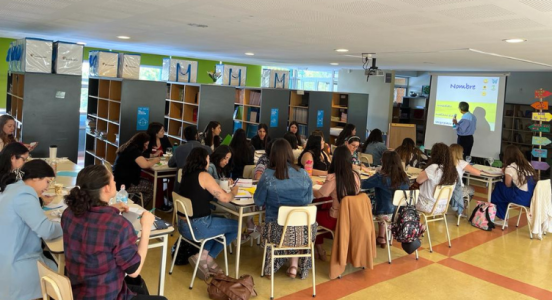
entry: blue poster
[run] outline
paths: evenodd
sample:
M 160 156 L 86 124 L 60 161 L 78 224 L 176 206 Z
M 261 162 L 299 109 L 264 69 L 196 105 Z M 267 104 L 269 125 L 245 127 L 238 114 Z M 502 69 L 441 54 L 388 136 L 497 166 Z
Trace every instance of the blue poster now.
M 323 127 L 324 111 L 325 110 L 318 110 L 317 115 L 317 127 Z
M 142 130 L 146 130 L 148 129 L 149 121 L 149 107 L 138 107 L 137 112 L 137 130 L 142 131 Z
M 276 108 L 272 108 L 271 110 L 270 127 L 278 127 L 278 118 L 279 110 Z

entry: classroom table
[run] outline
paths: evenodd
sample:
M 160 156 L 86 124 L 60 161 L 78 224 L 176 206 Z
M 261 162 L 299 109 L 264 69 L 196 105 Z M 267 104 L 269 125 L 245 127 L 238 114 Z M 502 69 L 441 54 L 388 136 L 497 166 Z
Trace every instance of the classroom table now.
M 157 189 L 157 183 L 158 179 L 167 178 L 176 178 L 176 173 L 177 175 L 178 170 L 177 168 L 169 167 L 166 160 L 162 160 L 162 162 L 153 166 L 152 168 L 148 169 L 141 170 L 146 174 L 152 176 L 153 180 L 153 192 L 152 207 L 155 207 L 156 203 Z
M 164 293 L 164 287 L 165 279 L 168 244 L 168 235 L 173 232 L 174 228 L 172 226 L 163 230 L 153 230 L 150 235 L 150 241 L 153 239 L 161 240 L 157 242 L 149 244 L 148 249 L 161 247 L 162 252 L 161 259 L 158 293 L 161 297 Z M 60 174 L 72 175 L 70 176 L 62 176 L 58 175 L 56 178 L 56 183 L 60 183 L 64 185 L 64 187 L 71 187 L 75 185 L 76 179 L 76 173 L 81 169 L 79 166 L 68 160 L 60 160 L 57 165 L 57 173 Z M 45 241 L 47 247 L 58 264 L 58 273 L 63 275 L 65 267 L 65 259 L 63 245 L 63 238 L 61 237 L 53 240 Z M 59 203 L 63 200 L 63 196 L 56 196 L 52 202 L 53 203 Z M 57 218 L 51 214 L 52 210 L 43 212 L 50 219 Z M 141 207 L 129 200 L 129 206 Z M 52 187 L 48 192 L 55 192 Z M 140 233 L 138 233 L 138 241 L 140 237 Z
M 496 174 L 482 173 L 481 176 L 476 176 L 469 173 L 465 172 L 463 177 L 467 179 L 467 185 L 469 185 L 471 180 L 482 182 L 487 184 L 487 201 L 490 202 L 493 189 L 493 184 L 503 181 L 503 174 Z M 475 164 L 473 167 L 481 171 L 496 171 L 501 170 L 496 168 L 482 165 Z

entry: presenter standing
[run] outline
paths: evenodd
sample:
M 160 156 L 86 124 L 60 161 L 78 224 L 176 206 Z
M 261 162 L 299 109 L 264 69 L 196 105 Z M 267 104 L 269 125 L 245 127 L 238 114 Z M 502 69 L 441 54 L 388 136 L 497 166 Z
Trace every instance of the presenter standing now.
M 471 152 L 474 142 L 474 134 L 476 129 L 477 119 L 473 114 L 469 112 L 469 104 L 466 102 L 459 102 L 459 109 L 462 115 L 460 120 L 458 122 L 455 115 L 452 121 L 453 123 L 453 129 L 455 129 L 457 134 L 457 143 L 463 147 L 464 151 L 464 158 L 467 156 L 471 156 Z

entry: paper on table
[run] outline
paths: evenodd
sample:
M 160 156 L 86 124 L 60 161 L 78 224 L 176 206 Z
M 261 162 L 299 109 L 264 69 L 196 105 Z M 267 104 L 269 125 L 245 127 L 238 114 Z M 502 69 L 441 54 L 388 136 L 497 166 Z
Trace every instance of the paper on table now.
M 322 186 L 323 185 L 316 184 L 314 185 L 313 186 L 314 191 L 315 190 L 319 190 Z
M 501 175 L 503 174 L 501 169 L 487 169 L 485 170 L 481 170 L 481 172 L 493 175 Z
M 252 187 L 253 182 L 252 179 L 245 179 L 239 178 L 237 181 L 236 185 L 239 187 Z
M 248 191 L 246 190 L 242 190 L 240 189 L 235 197 L 236 198 L 252 198 L 252 194 Z

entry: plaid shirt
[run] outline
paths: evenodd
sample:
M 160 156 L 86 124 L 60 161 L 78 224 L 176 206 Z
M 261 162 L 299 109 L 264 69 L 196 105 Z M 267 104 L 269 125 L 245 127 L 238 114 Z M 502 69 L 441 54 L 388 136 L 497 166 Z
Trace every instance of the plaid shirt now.
M 141 261 L 136 245 L 137 237 L 131 223 L 119 214 L 118 209 L 111 207 L 103 206 L 101 207 L 93 207 L 81 217 L 76 217 L 69 208 L 64 211 L 61 221 L 66 262 L 67 273 L 71 283 L 75 299 L 91 300 L 96 299 L 110 299 L 125 300 L 130 299 L 135 295 L 127 287 L 124 281 L 125 270 Z

